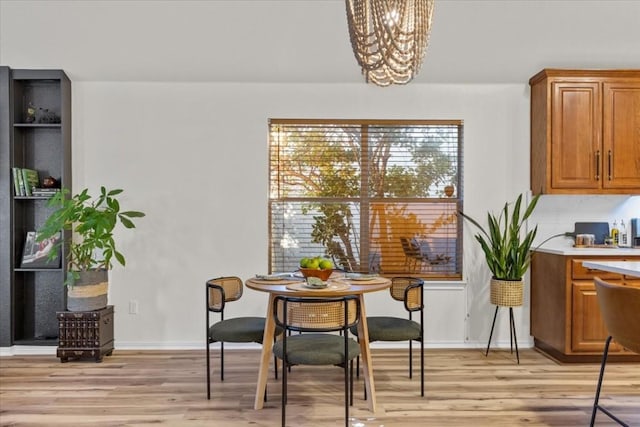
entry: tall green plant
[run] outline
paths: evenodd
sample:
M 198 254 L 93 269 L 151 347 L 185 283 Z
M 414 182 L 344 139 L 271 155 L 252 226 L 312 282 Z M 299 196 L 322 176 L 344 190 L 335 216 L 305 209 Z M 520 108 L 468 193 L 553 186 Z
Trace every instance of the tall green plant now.
M 122 193 L 122 189 L 108 190 L 102 186 L 98 197 L 91 197 L 86 189 L 72 197 L 68 197 L 69 189 L 63 189 L 52 197 L 48 202 L 47 206 L 55 209 L 49 216 L 44 224 L 38 231 L 38 242 L 56 235 L 62 230 L 72 230 L 79 239 L 70 243 L 66 259 L 68 270 L 65 285 L 71 285 L 80 277 L 78 272 L 83 271 L 104 269 L 109 270 L 113 267 L 113 258 L 124 267 L 126 262 L 123 254 L 117 250 L 116 243 L 113 236 L 113 231 L 119 222 L 127 229 L 135 228 L 132 218 L 145 217 L 144 213 L 137 211 L 121 211 L 120 204 L 116 196 Z M 53 248 L 49 256 L 50 260 L 57 257 L 63 241 L 59 241 Z
M 510 214 L 509 203 L 505 204 L 499 216 L 489 212 L 487 216 L 488 224 L 488 232 L 476 221 L 459 210 L 459 214 L 477 227 L 480 231 L 475 237 L 482 247 L 489 268 L 495 279 L 503 280 L 521 280 L 530 265 L 532 245 L 537 233 L 537 225 L 523 235 L 523 226 L 534 210 L 540 196 L 536 195 L 525 209 L 523 214 L 521 214 L 523 194 L 520 194 L 516 201 Z

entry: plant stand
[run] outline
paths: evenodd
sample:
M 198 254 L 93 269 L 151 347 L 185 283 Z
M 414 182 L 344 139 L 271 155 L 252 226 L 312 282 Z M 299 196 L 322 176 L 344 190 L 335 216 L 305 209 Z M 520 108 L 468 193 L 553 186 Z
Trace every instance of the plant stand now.
M 63 364 L 71 358 L 93 358 L 97 362 L 101 362 L 104 355 L 111 356 L 114 346 L 113 322 L 114 312 L 113 306 L 109 305 L 104 309 L 92 311 L 65 311 L 57 313 L 59 328 L 59 341 L 56 355 L 60 358 Z
M 509 307 L 510 335 L 510 346 L 511 352 L 513 355 L 513 348 L 515 343 L 517 362 L 519 365 L 519 354 L 518 350 L 515 324 L 513 310 L 513 306 L 522 306 L 523 302 L 524 287 L 524 283 L 522 279 L 518 280 L 500 280 L 492 278 L 490 284 L 490 302 L 496 306 L 489 339 L 485 355 L 488 356 L 490 344 L 494 329 L 499 307 Z
M 517 343 L 516 331 L 513 313 L 513 307 L 509 307 L 510 325 L 510 351 L 513 355 L 513 348 L 515 343 L 516 356 L 517 358 L 517 362 L 519 365 L 519 355 Z M 488 356 L 491 340 L 493 333 L 498 312 L 500 306 L 496 306 L 493 321 L 486 351 L 485 356 Z

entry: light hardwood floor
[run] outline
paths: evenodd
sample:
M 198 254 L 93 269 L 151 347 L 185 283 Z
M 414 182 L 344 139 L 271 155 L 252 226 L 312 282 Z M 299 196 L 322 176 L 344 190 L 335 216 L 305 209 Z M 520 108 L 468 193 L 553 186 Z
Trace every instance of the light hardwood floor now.
M 0 358 L 0 425 L 137 426 L 156 424 L 183 426 L 280 426 L 280 380 L 275 380 L 271 369 L 265 409 L 256 411 L 253 407 L 259 352 L 255 350 L 226 350 L 225 382 L 219 382 L 217 351 L 215 355 L 212 400 L 206 400 L 204 351 L 116 351 L 101 363 L 90 361 L 73 361 L 63 364 L 54 356 L 12 356 Z M 520 366 L 508 351 L 492 350 L 487 358 L 481 350 L 430 350 L 426 351 L 426 397 L 420 398 L 418 369 L 412 381 L 407 376 L 407 352 L 402 350 L 372 350 L 379 407 L 376 414 L 369 412 L 363 399 L 362 382 L 357 381 L 351 426 L 403 426 L 588 426 L 600 364 L 559 364 L 532 350 L 520 350 Z M 344 426 L 342 399 L 342 371 L 334 367 L 294 367 L 289 379 L 288 426 Z M 640 426 L 640 363 L 611 363 L 607 368 L 601 401 L 631 425 Z M 602 426 L 615 425 L 601 412 L 595 425 Z

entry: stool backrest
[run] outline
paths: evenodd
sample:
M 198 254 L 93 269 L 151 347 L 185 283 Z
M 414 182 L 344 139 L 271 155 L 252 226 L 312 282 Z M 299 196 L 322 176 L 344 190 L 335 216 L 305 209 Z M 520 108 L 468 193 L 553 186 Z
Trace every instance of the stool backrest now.
M 595 283 L 598 301 L 603 319 L 608 332 L 613 338 L 617 342 L 624 347 L 636 353 L 640 353 L 640 288 L 637 288 L 609 283 L 595 277 Z

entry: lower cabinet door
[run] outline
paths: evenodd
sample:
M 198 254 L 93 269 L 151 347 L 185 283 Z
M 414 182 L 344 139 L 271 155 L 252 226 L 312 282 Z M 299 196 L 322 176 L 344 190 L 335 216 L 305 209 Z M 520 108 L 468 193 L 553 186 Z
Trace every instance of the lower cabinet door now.
M 572 284 L 572 327 L 571 348 L 573 352 L 589 352 L 602 353 L 604 349 L 604 345 L 608 334 L 601 315 L 594 283 L 591 281 L 574 281 Z M 612 341 L 609 352 L 619 352 L 622 350 L 620 346 Z

